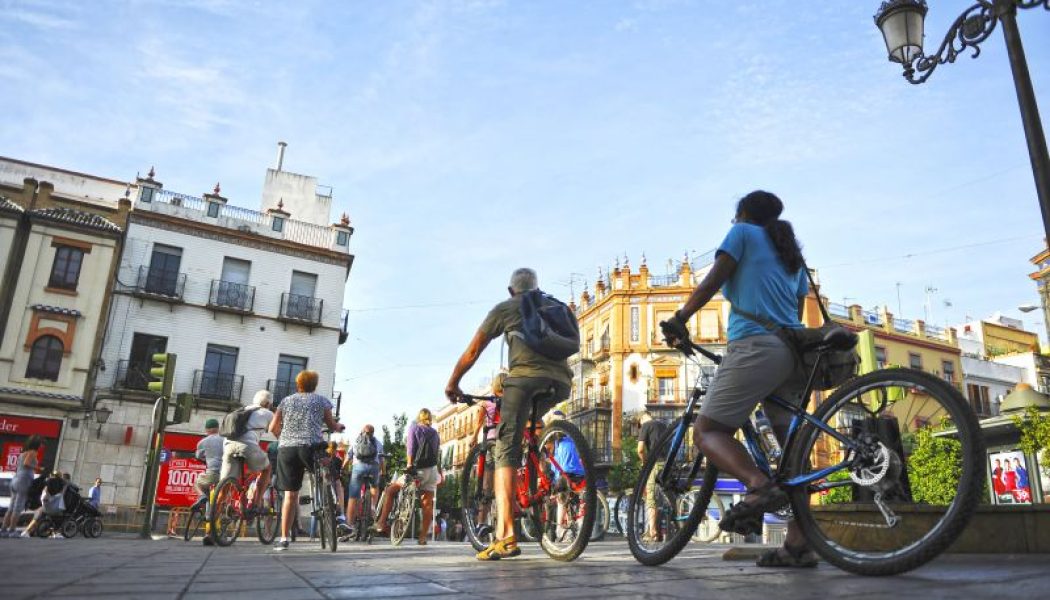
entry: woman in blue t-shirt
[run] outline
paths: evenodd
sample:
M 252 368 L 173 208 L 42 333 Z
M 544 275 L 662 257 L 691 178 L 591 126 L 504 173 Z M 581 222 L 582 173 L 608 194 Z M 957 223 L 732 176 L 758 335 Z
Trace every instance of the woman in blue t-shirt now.
M 746 497 L 725 514 L 719 525 L 723 530 L 746 534 L 761 534 L 764 514 L 788 505 L 788 496 L 760 470 L 734 434 L 748 418 L 758 402 L 775 393 L 782 398 L 800 400 L 801 386 L 795 376 L 795 359 L 791 348 L 754 318 L 786 328 L 801 327 L 802 301 L 808 290 L 803 258 L 791 224 L 779 219 L 784 205 L 772 192 L 753 191 L 739 201 L 734 224 L 717 251 L 714 266 L 673 318 L 661 324 L 668 339 L 688 339 L 687 322 L 720 290 L 733 307 L 729 320 L 727 351 L 703 403 L 695 430 L 698 447 L 719 470 L 735 477 L 748 486 Z M 771 551 L 759 559 L 759 566 L 814 566 L 817 560 L 792 522 L 783 548 Z M 790 415 L 775 405 L 766 402 L 765 410 L 783 444 Z

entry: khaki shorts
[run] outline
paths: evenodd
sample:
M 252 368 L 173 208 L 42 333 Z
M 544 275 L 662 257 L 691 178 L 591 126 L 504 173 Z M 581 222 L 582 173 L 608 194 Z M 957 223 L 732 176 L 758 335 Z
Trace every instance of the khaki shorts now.
M 260 472 L 270 467 L 268 454 L 260 446 L 236 441 L 226 440 L 224 443 L 223 464 L 220 480 L 224 480 L 230 476 L 240 476 L 240 472 L 234 468 L 235 462 L 240 463 L 239 459 L 243 458 L 243 463 L 247 465 L 249 472 Z
M 431 467 L 416 470 L 420 480 L 419 488 L 421 491 L 435 493 L 440 479 L 440 475 L 437 466 Z
M 665 461 L 657 461 L 654 468 L 651 472 L 647 481 L 645 491 L 645 504 L 647 508 L 652 509 L 658 508 L 657 497 L 658 486 L 656 482 L 657 477 L 665 465 Z
M 510 377 L 504 381 L 504 395 L 501 402 L 501 419 L 497 429 L 497 438 L 493 455 L 497 467 L 521 467 L 523 454 L 522 447 L 523 432 L 535 404 L 537 420 L 541 417 L 560 401 L 568 397 L 571 388 L 568 384 L 557 380 L 541 377 Z
M 194 485 L 201 494 L 207 494 L 209 490 L 209 487 L 219 482 L 219 473 L 212 471 L 207 471 L 200 475 L 199 475 Z
M 805 385 L 796 374 L 796 364 L 793 352 L 778 336 L 772 334 L 753 336 L 729 342 L 726 353 L 700 409 L 700 414 L 727 427 L 738 428 L 743 425 L 759 402 L 763 402 L 766 413 L 773 424 L 784 428 L 790 420 L 790 413 L 765 399 L 774 394 L 785 400 L 798 404 Z

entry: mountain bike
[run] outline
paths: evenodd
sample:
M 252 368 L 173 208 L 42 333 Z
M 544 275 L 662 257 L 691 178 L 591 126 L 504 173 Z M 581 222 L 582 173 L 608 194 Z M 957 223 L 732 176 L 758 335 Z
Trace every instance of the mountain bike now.
M 311 466 L 307 471 L 309 475 L 311 491 L 311 496 L 306 497 L 300 496 L 300 505 L 312 505 L 311 514 L 317 522 L 321 548 L 336 552 L 338 544 L 337 517 L 339 511 L 336 500 L 335 486 L 342 484 L 332 473 L 332 461 L 335 460 L 332 450 L 327 442 L 323 442 L 315 448 Z
M 545 553 L 555 560 L 572 561 L 582 553 L 590 540 L 597 511 L 595 472 L 589 444 L 576 426 L 565 420 L 555 420 L 545 427 L 540 424 L 534 402 L 529 421 L 531 425 L 524 430 L 522 443 L 524 447 L 522 463 L 517 472 L 517 487 L 514 499 L 518 532 L 525 540 L 532 531 Z M 467 537 L 475 549 L 482 550 L 493 540 L 496 519 L 495 500 L 491 485 L 486 482 L 492 471 L 494 442 L 486 441 L 472 448 L 463 468 L 461 480 L 461 505 Z M 567 473 L 555 458 L 555 447 L 564 439 L 572 440 L 585 473 L 577 476 Z M 456 401 L 471 404 L 480 400 L 496 401 L 499 413 L 499 399 L 494 396 L 463 395 Z
M 371 544 L 375 533 L 373 526 L 376 520 L 375 510 L 372 500 L 372 490 L 377 489 L 379 483 L 374 481 L 372 476 L 367 474 L 360 476 L 361 485 L 357 515 L 351 516 L 353 530 L 352 534 L 341 536 L 340 541 L 347 541 L 352 540 Z M 387 454 L 379 454 L 376 459 L 384 460 L 390 456 Z
M 268 545 L 273 543 L 280 525 L 280 516 L 276 509 L 277 501 L 277 493 L 273 486 L 268 486 L 260 495 L 258 504 L 252 502 L 261 474 L 257 472 L 245 476 L 243 472 L 243 456 L 231 456 L 232 472 L 239 475 L 229 476 L 215 486 L 211 494 L 210 529 L 212 539 L 217 545 L 225 547 L 232 545 L 238 539 L 243 522 L 254 523 L 257 536 L 260 543 Z M 188 519 L 187 528 L 191 525 Z
M 750 420 L 740 429 L 746 446 L 758 467 L 778 483 L 790 496 L 790 506 L 777 513 L 783 518 L 793 518 L 809 544 L 822 558 L 841 569 L 863 575 L 891 575 L 911 570 L 935 558 L 957 539 L 976 509 L 984 481 L 984 449 L 976 416 L 955 386 L 926 372 L 892 367 L 852 378 L 837 388 L 812 412 L 772 394 L 767 400 L 792 414 L 782 452 L 770 444 Z M 682 417 L 668 430 L 643 466 L 632 500 L 637 507 L 651 474 L 655 476 L 655 494 L 663 519 L 660 537 L 643 542 L 637 508 L 630 511 L 628 539 L 633 556 L 644 565 L 658 565 L 674 557 L 690 540 L 711 500 L 719 474 L 690 440 L 698 404 L 706 389 L 706 375 L 702 369 Z M 931 491 L 922 480 L 932 474 L 918 470 L 912 459 L 918 446 L 931 447 L 931 440 L 950 455 L 951 468 L 937 474 L 944 485 Z M 803 351 L 817 352 L 818 359 L 808 377 L 802 398 L 810 399 L 817 370 L 829 351 L 853 348 L 857 336 L 840 327 Z M 699 367 L 698 353 L 717 365 L 721 357 L 687 340 L 675 347 Z M 684 495 L 693 495 L 692 503 L 678 502 Z
M 391 511 L 390 536 L 391 544 L 398 547 L 414 526 L 419 500 L 421 479 L 414 469 L 405 471 L 404 476 L 405 481 L 396 500 L 396 504 Z

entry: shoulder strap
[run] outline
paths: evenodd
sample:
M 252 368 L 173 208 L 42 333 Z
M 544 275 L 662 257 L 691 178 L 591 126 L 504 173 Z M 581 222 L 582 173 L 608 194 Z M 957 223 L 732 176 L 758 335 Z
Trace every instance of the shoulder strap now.
M 750 312 L 733 305 L 731 308 L 732 311 L 747 319 L 752 321 L 762 326 L 769 331 L 777 331 L 782 328 L 770 319 Z
M 817 284 L 804 259 L 803 260 L 802 267 L 805 272 L 811 288 L 813 288 L 822 317 L 824 324 L 831 324 L 832 322 L 831 318 L 823 301 L 819 289 L 819 285 Z

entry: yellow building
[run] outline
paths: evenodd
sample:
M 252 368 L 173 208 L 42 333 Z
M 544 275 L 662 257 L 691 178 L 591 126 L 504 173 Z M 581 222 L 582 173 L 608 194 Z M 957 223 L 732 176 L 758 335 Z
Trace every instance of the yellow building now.
M 975 341 L 980 345 L 974 353 L 984 357 L 993 358 L 999 356 L 1022 353 L 1039 352 L 1039 343 L 1038 334 L 1023 329 L 1023 325 L 1021 321 L 1009 318 L 997 313 L 989 319 L 969 322 L 962 325 L 959 333 L 960 337 L 968 341 Z

